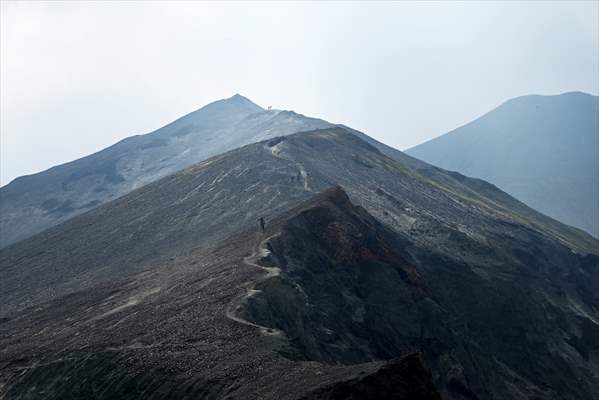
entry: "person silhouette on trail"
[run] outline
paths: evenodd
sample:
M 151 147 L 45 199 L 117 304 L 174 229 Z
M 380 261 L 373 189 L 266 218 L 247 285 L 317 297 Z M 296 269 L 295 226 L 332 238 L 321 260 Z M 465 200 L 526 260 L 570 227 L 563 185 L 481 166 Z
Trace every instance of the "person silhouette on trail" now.
M 262 232 L 264 232 L 265 228 L 265 221 L 263 217 L 260 217 L 259 221 Z

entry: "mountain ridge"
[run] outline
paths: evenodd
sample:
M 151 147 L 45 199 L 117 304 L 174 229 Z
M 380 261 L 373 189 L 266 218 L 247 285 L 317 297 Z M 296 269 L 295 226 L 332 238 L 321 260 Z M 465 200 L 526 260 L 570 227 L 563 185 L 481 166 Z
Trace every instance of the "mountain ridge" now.
M 107 263 L 118 269 L 123 263 L 143 268 L 143 260 L 164 252 L 163 257 L 174 256 L 167 243 L 160 244 L 169 236 L 182 249 L 201 239 L 205 246 L 224 238 L 223 228 L 236 230 L 253 225 L 259 216 L 269 217 L 329 186 L 341 185 L 351 189 L 348 193 L 382 222 L 400 229 L 413 229 L 412 235 L 423 238 L 429 245 L 440 246 L 446 242 L 448 254 L 453 251 L 452 234 L 472 236 L 478 244 L 491 249 L 489 241 L 479 230 L 486 229 L 479 221 L 477 227 L 467 222 L 479 214 L 487 216 L 489 226 L 500 226 L 497 221 L 517 221 L 530 229 L 559 241 L 578 252 L 599 253 L 599 242 L 585 235 L 579 236 L 564 225 L 556 224 L 562 230 L 545 229 L 547 218 L 530 210 L 530 215 L 505 212 L 511 209 L 513 200 L 501 206 L 485 197 L 473 197 L 467 187 L 447 183 L 442 185 L 388 157 L 375 147 L 342 128 L 335 127 L 309 132 L 303 132 L 248 145 L 214 157 L 142 187 L 130 193 L 2 250 L 1 255 L 0 281 L 9 287 L 19 277 L 21 254 L 27 254 L 30 248 L 48 247 L 25 262 L 36 264 L 43 272 L 48 264 L 70 269 L 71 277 L 80 286 L 76 271 Z M 83 252 L 99 243 L 119 247 L 120 252 L 89 253 L 82 264 L 72 264 L 69 255 L 74 251 Z M 70 238 L 68 233 L 88 225 L 97 220 L 95 228 L 76 238 Z M 267 185 L 268 192 L 256 192 L 260 182 L 270 174 L 277 179 Z M 250 213 L 237 206 L 247 200 L 256 207 L 259 197 L 265 202 Z M 196 227 L 196 221 L 202 214 L 222 209 L 204 224 Z M 135 229 L 122 222 L 132 218 L 147 222 Z M 314 150 L 329 152 L 327 160 L 313 160 Z M 339 175 L 339 168 L 345 165 L 360 175 Z M 186 219 L 170 222 L 170 213 L 188 213 Z M 439 208 L 430 196 L 443 198 L 447 207 Z M 116 232 L 121 232 L 122 238 L 116 245 L 109 242 Z M 43 299 L 45 290 L 43 286 L 30 292 Z M 435 193 L 426 195 L 412 192 L 416 189 Z M 392 182 L 396 173 L 402 175 L 402 181 Z M 232 198 L 226 193 L 236 193 L 241 188 L 247 188 Z M 226 189 L 214 190 L 227 181 Z M 108 268 L 101 269 L 109 280 Z M 401 200 L 394 193 L 404 193 Z M 438 216 L 429 221 L 431 213 Z M 363 154 L 359 157 L 355 156 L 357 150 Z M 478 250 L 470 256 L 478 257 Z M 27 304 L 20 300 L 13 304 Z M 70 284 L 60 283 L 67 289 Z M 101 282 L 99 274 L 94 280 Z M 154 227 L 162 227 L 159 232 Z
M 151 135 L 168 127 L 176 123 L 197 117 L 197 115 L 219 105 L 224 103 L 233 104 L 238 103 L 245 104 L 256 109 L 254 112 L 264 111 L 264 109 L 251 101 L 249 98 L 237 93 L 231 97 L 215 101 L 208 104 L 186 114 L 164 125 L 159 128 L 144 134 L 135 134 L 121 139 L 105 148 L 72 160 L 56 165 L 55 165 L 43 170 L 29 174 L 18 176 L 0 188 L 3 188 L 13 183 L 18 180 L 22 180 L 29 177 L 51 171 L 64 165 L 73 163 L 94 155 L 110 148 L 111 148 L 135 138 Z
M 465 175 L 480 178 L 495 184 L 502 189 L 537 210 L 561 221 L 585 230 L 598 238 L 599 232 L 599 178 L 599 97 L 579 92 L 569 92 L 555 96 L 528 95 L 509 100 L 473 121 L 436 138 L 407 150 L 408 154 L 445 169 L 459 172 Z
M 599 302 L 599 256 L 570 248 L 562 238 L 577 242 L 568 227 L 555 223 L 556 234 L 543 228 L 543 215 L 510 211 L 517 202 L 486 184 L 487 198 L 430 166 L 423 175 L 342 128 L 334 127 L 268 139 L 221 154 L 152 183 L 0 251 L 0 300 L 3 304 L 0 327 L 0 388 L 15 397 L 44 393 L 46 399 L 98 392 L 106 397 L 165 398 L 168 393 L 193 393 L 199 397 L 267 399 L 327 398 L 353 390 L 372 393 L 372 382 L 387 382 L 389 389 L 420 388 L 433 399 L 430 380 L 445 399 L 522 400 L 530 398 L 588 400 L 599 392 L 596 337 Z M 404 368 L 395 368 L 393 360 L 420 352 L 424 367 L 416 363 L 406 387 Z M 239 298 L 249 298 L 237 315 L 255 325 L 241 323 L 228 312 Z M 254 262 L 247 262 L 261 242 L 269 253 Z M 598 241 L 590 241 L 591 250 L 599 250 Z M 258 219 L 267 220 L 263 232 Z M 65 379 L 78 385 L 60 385 Z M 435 180 L 435 171 L 446 180 Z
M 277 110 L 265 110 L 241 95 L 236 96 L 211 103 L 147 134 L 128 137 L 100 151 L 73 161 L 53 167 L 43 172 L 18 178 L 0 189 L 0 247 L 13 243 L 131 191 L 136 188 L 210 157 L 243 145 L 270 137 L 332 125 L 327 122 Z

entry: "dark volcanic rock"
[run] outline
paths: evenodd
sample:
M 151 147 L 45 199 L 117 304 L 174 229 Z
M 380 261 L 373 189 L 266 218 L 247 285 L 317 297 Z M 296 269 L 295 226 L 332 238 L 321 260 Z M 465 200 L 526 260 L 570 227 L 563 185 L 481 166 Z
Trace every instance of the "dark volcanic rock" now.
M 401 311 L 402 307 L 413 307 L 424 294 L 418 286 L 418 272 L 400 252 L 406 245 L 398 241 L 397 236 L 383 226 L 360 207 L 354 207 L 341 189 L 332 189 L 318 196 L 283 225 L 280 233 L 268 241 L 269 256 L 261 260 L 261 264 L 280 268 L 282 274 L 258 284 L 255 288 L 263 293 L 249 298 L 248 312 L 251 319 L 261 325 L 271 326 L 283 330 L 299 350 L 297 358 L 332 363 L 354 363 L 378 359 L 389 359 L 416 349 L 418 343 L 406 344 L 398 334 L 418 338 L 420 321 Z M 395 318 L 396 332 L 383 332 L 389 318 Z M 384 329 L 379 336 L 373 335 L 380 328 Z
M 559 244 L 549 243 L 531 232 L 526 232 L 529 249 L 513 240 L 508 246 L 514 267 L 470 263 L 448 258 L 436 250 L 416 244 L 413 239 L 389 230 L 360 207 L 353 206 L 342 190 L 332 189 L 318 196 L 309 203 L 289 213 L 270 229 L 267 247 L 271 252 L 259 263 L 280 270 L 280 274 L 256 285 L 257 294 L 249 298 L 244 317 L 260 325 L 282 330 L 295 348 L 284 350 L 289 358 L 336 364 L 352 364 L 378 359 L 390 359 L 409 352 L 421 351 L 433 369 L 436 384 L 448 398 L 484 399 L 495 398 L 592 399 L 599 393 L 596 333 L 599 328 L 595 318 L 599 297 L 588 292 L 585 286 L 599 287 L 595 276 L 599 267 L 599 258 L 595 256 L 578 257 Z M 570 282 L 588 280 L 584 286 Z
M 314 400 L 318 399 L 327 400 L 377 400 L 381 399 L 414 400 L 441 400 L 440 396 L 432 384 L 429 374 L 422 366 L 422 362 L 417 354 L 412 354 L 399 360 L 390 362 L 372 374 L 339 382 L 317 390 L 301 400 Z
M 113 399 L 162 399 L 185 398 L 228 399 L 269 399 L 328 398 L 327 388 L 354 386 L 373 393 L 372 382 L 384 382 L 382 389 L 406 391 L 405 381 L 413 381 L 416 387 L 412 390 L 427 389 L 435 400 L 430 372 L 411 358 L 396 365 L 382 361 L 338 366 L 306 361 L 292 361 L 280 355 L 289 345 L 284 337 L 266 334 L 253 326 L 241 323 L 227 316 L 231 304 L 244 295 L 243 287 L 261 279 L 262 271 L 242 263 L 243 257 L 251 252 L 260 236 L 252 231 L 232 237 L 212 250 L 195 251 L 125 280 L 97 286 L 90 290 L 77 292 L 24 311 L 0 325 L 0 397 L 10 399 L 55 399 L 78 398 Z M 314 393 L 322 388 L 323 394 Z
M 487 189 L 488 194 L 476 192 L 459 183 L 432 179 L 385 155 L 379 150 L 340 127 L 286 136 L 281 140 L 252 144 L 213 158 L 141 188 L 106 205 L 74 218 L 58 226 L 0 251 L 0 290 L 4 304 L 0 318 L 18 309 L 145 270 L 172 257 L 184 255 L 196 248 L 207 248 L 236 232 L 255 227 L 258 217 L 271 218 L 308 199 L 315 193 L 340 184 L 355 202 L 393 230 L 404 233 L 420 244 L 435 249 L 449 257 L 472 263 L 488 263 L 487 269 L 512 264 L 513 257 L 504 253 L 512 251 L 513 242 L 522 247 L 530 234 L 561 242 L 577 252 L 599 252 L 599 241 L 536 213 L 497 190 Z M 523 252 L 535 249 L 525 244 Z
M 388 391 L 400 390 L 405 377 L 388 378 L 399 385 L 385 386 L 390 361 L 420 351 L 437 387 L 447 399 L 589 399 L 597 397 L 598 380 L 596 328 L 599 318 L 597 241 L 534 212 L 493 187 L 428 169 L 402 163 L 340 127 L 272 139 L 237 149 L 174 174 L 0 251 L 0 395 L 9 398 L 185 398 L 296 399 L 312 395 L 332 396 L 349 388 L 373 394 L 369 381 Z M 266 232 L 259 231 L 258 218 L 266 218 Z M 348 195 L 337 189 L 314 195 L 339 184 Z M 429 379 L 415 370 L 423 387 Z

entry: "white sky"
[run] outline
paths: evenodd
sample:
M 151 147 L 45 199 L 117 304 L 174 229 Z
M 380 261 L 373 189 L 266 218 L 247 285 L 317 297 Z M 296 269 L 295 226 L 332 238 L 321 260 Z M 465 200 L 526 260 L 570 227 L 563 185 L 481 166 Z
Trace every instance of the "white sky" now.
M 556 94 L 574 90 L 599 94 L 599 2 L 490 2 L 276 3 L 258 3 L 64 2 L 1 2 L 0 184 L 100 150 L 129 135 L 146 133 L 212 101 L 239 93 L 261 105 L 287 109 L 351 126 L 402 150 L 444 133 L 475 118 L 512 97 L 527 94 Z

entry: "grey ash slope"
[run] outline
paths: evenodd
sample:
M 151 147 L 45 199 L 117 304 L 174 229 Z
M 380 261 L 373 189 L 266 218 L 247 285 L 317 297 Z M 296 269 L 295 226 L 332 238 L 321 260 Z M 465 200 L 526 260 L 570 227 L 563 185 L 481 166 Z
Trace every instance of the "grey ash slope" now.
M 212 103 L 150 134 L 131 137 L 93 155 L 51 169 L 41 173 L 16 179 L 10 184 L 0 189 L 0 248 L 32 235 L 125 194 L 148 183 L 215 155 L 244 145 L 277 136 L 334 126 L 326 121 L 304 116 L 291 111 L 264 110 L 239 94 L 230 98 Z M 339 125 L 373 146 L 386 155 L 436 182 L 453 187 L 458 187 L 490 199 L 541 223 L 543 228 L 559 235 L 565 228 L 551 219 L 539 215 L 483 181 L 467 178 L 458 174 L 437 168 L 381 143 L 358 131 Z M 581 241 L 585 241 L 584 236 L 572 228 L 567 235 L 578 236 Z
M 0 378 L 5 391 L 15 398 L 36 398 L 33 386 L 59 398 L 70 389 L 56 384 L 62 378 L 78 379 L 84 392 L 94 385 L 105 395 L 119 396 L 125 384 L 132 398 L 139 398 L 142 389 L 132 382 L 157 382 L 149 394 L 157 398 L 178 386 L 197 394 L 203 389 L 214 398 L 237 397 L 250 392 L 250 398 L 333 398 L 337 390 L 329 385 L 342 379 L 354 383 L 359 370 L 372 374 L 378 367 L 364 362 L 398 357 L 422 349 L 437 386 L 447 399 L 519 399 L 546 398 L 592 399 L 599 393 L 598 345 L 599 267 L 597 255 L 598 241 L 534 212 L 487 184 L 475 192 L 477 181 L 440 174 L 444 171 L 425 168 L 423 174 L 392 158 L 345 129 L 337 127 L 276 138 L 228 152 L 171 175 L 0 251 L 1 350 Z M 264 293 L 248 303 L 245 318 L 285 331 L 285 336 L 262 335 L 259 329 L 227 319 L 227 310 L 258 281 Z M 260 261 L 281 269 L 280 278 L 262 281 L 263 272 L 242 262 L 264 238 L 274 258 Z M 255 231 L 260 216 L 270 221 L 265 236 Z M 350 198 L 338 190 L 314 197 L 333 186 L 342 186 Z M 350 368 L 338 370 L 329 364 L 339 362 Z M 281 302 L 281 292 L 293 301 Z
M 206 247 L 235 232 L 252 227 L 261 215 L 268 218 L 331 186 L 342 185 L 356 202 L 380 220 L 398 230 L 408 231 L 414 239 L 454 257 L 466 251 L 453 242 L 455 236 L 471 238 L 477 252 L 465 253 L 468 258 L 477 257 L 482 249 L 495 252 L 492 241 L 495 234 L 513 236 L 512 223 L 533 230 L 542 236 L 557 240 L 578 252 L 599 252 L 598 241 L 589 236 L 553 221 L 529 209 L 492 187 L 477 192 L 456 180 L 435 180 L 389 157 L 345 129 L 338 127 L 296 134 L 246 146 L 212 158 L 145 186 L 107 204 L 2 250 L 0 285 L 6 302 L 18 285 L 36 302 L 61 293 L 58 287 L 68 290 L 111 279 L 116 275 L 128 272 L 122 264 L 134 271 L 159 257 L 170 257 L 199 246 Z M 17 298 L 5 303 L 5 309 L 30 305 L 25 299 Z M 39 279 L 24 279 L 22 273 L 40 272 Z M 513 203 L 519 204 L 526 213 L 514 207 Z M 47 286 L 50 281 L 59 286 Z
M 445 255 L 428 246 L 420 246 L 409 232 L 397 234 L 381 224 L 362 208 L 354 206 L 340 188 L 324 193 L 280 218 L 267 232 L 269 254 L 260 261 L 262 265 L 279 271 L 278 275 L 257 284 L 245 308 L 245 317 L 260 325 L 284 331 L 294 348 L 286 353 L 293 359 L 350 365 L 374 359 L 386 359 L 417 350 L 421 351 L 433 372 L 435 383 L 445 399 L 593 399 L 599 392 L 597 353 L 597 295 L 592 293 L 599 283 L 599 257 L 578 257 L 556 243 L 551 244 L 529 231 L 494 246 L 504 255 L 488 254 L 485 261 Z M 570 302 L 575 298 L 584 298 L 582 309 Z M 468 239 L 453 239 L 467 246 Z M 592 314 L 578 314 L 584 308 Z
M 210 249 L 196 249 L 154 264 L 152 268 L 124 279 L 114 279 L 86 290 L 79 290 L 0 321 L 0 397 L 8 399 L 49 399 L 82 398 L 107 399 L 158 399 L 189 398 L 212 399 L 338 399 L 337 393 L 357 393 L 363 399 L 398 399 L 441 400 L 419 355 L 414 353 L 391 360 L 381 360 L 344 366 L 337 366 L 314 362 L 294 362 L 279 353 L 288 346 L 284 337 L 263 334 L 258 330 L 227 317 L 229 307 L 250 282 L 261 279 L 259 270 L 243 265 L 242 259 L 251 252 L 260 236 L 254 231 L 234 235 Z
M 537 210 L 562 222 L 580 228 L 599 238 L 599 97 L 577 92 L 553 96 L 525 96 L 513 99 L 474 121 L 437 138 L 408 150 L 408 154 L 437 166 L 488 181 Z
M 37 174 L 18 178 L 0 189 L 0 247 L 8 245 L 123 195 L 146 184 L 210 157 L 235 148 L 271 137 L 331 126 L 328 122 L 303 116 L 290 111 L 264 110 L 243 96 L 236 95 L 230 98 L 214 102 L 175 121 L 149 134 L 130 137 L 95 154 L 58 166 Z

